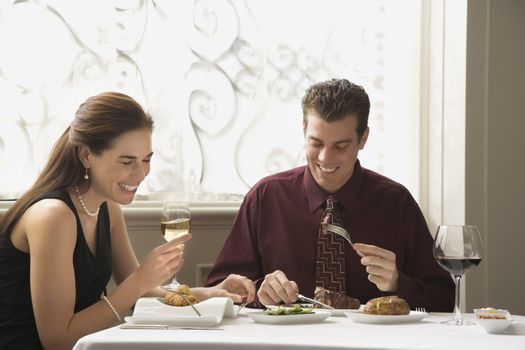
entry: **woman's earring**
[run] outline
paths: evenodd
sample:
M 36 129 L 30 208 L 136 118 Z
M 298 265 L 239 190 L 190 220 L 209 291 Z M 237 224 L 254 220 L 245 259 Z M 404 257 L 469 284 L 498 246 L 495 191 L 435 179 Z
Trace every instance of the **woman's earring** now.
M 88 170 L 88 168 L 85 168 L 85 172 L 84 179 L 87 180 L 89 179 Z

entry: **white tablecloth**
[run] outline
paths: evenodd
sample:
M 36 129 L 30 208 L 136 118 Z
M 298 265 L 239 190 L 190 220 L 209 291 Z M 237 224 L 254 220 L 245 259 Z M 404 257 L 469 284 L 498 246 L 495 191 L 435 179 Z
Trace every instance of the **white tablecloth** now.
M 432 313 L 421 322 L 402 324 L 379 325 L 359 324 L 346 317 L 330 317 L 322 323 L 298 325 L 274 325 L 258 324 L 246 316 L 241 316 L 235 319 L 224 319 L 220 327 L 224 330 L 126 330 L 116 327 L 86 336 L 78 341 L 73 350 L 97 350 L 101 349 L 116 350 L 151 349 L 211 349 L 215 350 L 230 349 L 367 349 L 455 349 L 494 350 L 525 349 L 525 316 L 513 316 L 514 321 L 504 334 L 493 335 L 486 333 L 484 329 L 477 325 L 471 326 L 448 326 L 440 324 L 440 321 L 451 318 L 451 314 Z M 465 319 L 473 320 L 473 314 L 464 314 Z

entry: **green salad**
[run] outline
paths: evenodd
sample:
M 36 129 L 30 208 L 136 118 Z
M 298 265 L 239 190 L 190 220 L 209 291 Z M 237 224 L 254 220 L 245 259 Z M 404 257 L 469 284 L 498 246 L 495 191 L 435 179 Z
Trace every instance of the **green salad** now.
M 285 306 L 279 306 L 269 309 L 264 312 L 267 315 L 288 315 L 309 314 L 313 314 L 314 312 L 312 309 L 308 308 L 301 308 L 301 306 L 297 304 L 293 305 L 289 307 Z

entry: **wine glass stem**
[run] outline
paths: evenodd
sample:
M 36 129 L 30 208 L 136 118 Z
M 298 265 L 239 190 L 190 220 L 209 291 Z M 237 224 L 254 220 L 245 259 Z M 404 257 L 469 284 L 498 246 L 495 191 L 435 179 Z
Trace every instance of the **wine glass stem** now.
M 459 324 L 463 322 L 463 320 L 460 309 L 460 288 L 461 276 L 454 276 L 455 284 L 455 313 L 454 320 Z

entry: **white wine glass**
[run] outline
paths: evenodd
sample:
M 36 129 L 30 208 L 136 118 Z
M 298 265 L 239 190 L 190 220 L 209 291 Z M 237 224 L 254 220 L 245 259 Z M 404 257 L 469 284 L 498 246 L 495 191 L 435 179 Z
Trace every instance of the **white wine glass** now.
M 168 242 L 191 232 L 191 216 L 188 201 L 182 200 L 165 200 L 161 212 L 161 231 L 164 238 Z M 177 289 L 181 285 L 177 280 L 176 275 L 174 275 L 169 283 L 161 286 L 163 289 L 172 291 Z
M 449 272 L 453 275 L 455 283 L 455 303 L 454 318 L 450 320 L 441 322 L 448 325 L 473 325 L 475 323 L 464 320 L 461 314 L 460 307 L 460 285 L 462 276 L 476 267 L 481 262 L 483 255 L 483 246 L 477 226 L 463 225 L 441 225 L 438 229 L 434 242 L 433 253 L 436 260 L 441 267 Z

